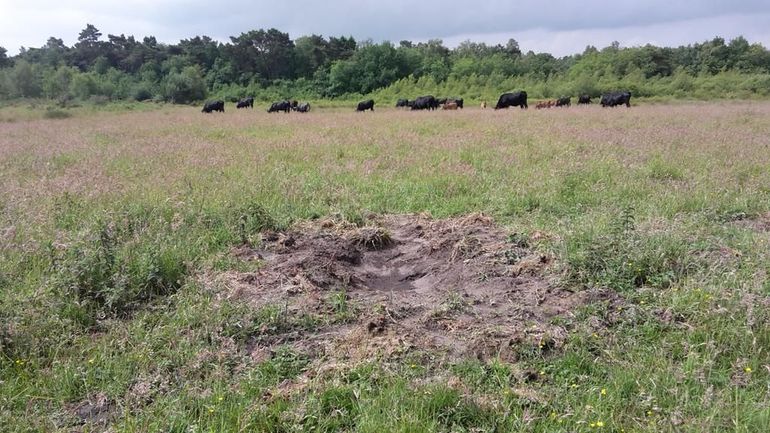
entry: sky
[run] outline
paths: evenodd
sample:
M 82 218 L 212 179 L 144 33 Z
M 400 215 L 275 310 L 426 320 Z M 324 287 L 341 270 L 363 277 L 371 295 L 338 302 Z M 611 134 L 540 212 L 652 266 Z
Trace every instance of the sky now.
M 353 36 L 358 40 L 389 41 L 441 39 L 451 48 L 467 39 L 490 44 L 505 43 L 511 38 L 516 39 L 523 51 L 547 52 L 560 56 L 581 52 L 588 44 L 601 48 L 616 40 L 623 46 L 637 46 L 649 43 L 660 46 L 676 46 L 705 41 L 719 35 L 728 40 L 740 35 L 770 48 L 770 0 L 613 0 L 378 0 L 97 0 L 0 0 L 0 43 L 12 56 L 22 47 L 41 47 L 51 35 L 71 46 L 87 22 L 93 24 L 104 34 L 133 35 L 139 39 L 150 34 L 162 42 L 171 43 L 198 35 L 206 35 L 223 42 L 245 31 L 273 27 L 290 34 L 292 38 L 315 33 L 327 36 Z

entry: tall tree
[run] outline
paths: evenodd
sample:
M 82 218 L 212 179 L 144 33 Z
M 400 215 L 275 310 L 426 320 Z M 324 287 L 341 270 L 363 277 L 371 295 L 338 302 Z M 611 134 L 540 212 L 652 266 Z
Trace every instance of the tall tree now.
M 7 56 L 7 51 L 4 47 L 0 46 L 0 68 L 9 66 L 13 63 L 11 61 Z

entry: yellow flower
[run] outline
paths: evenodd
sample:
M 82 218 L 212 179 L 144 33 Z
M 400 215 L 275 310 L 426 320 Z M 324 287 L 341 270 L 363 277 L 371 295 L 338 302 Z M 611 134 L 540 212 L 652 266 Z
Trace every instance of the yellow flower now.
M 218 398 L 219 403 L 220 402 L 223 401 L 224 398 L 221 396 L 219 397 Z
M 590 423 L 589 425 L 591 428 L 596 427 L 596 423 Z
M 544 376 L 546 374 L 544 370 L 542 370 L 538 373 L 542 376 Z
M 751 367 L 747 367 L 743 370 L 747 373 L 751 373 L 752 372 L 752 368 Z
M 597 421 L 596 423 L 597 427 L 603 427 L 604 425 L 603 421 Z
M 410 364 L 411 369 L 412 368 L 416 368 L 418 366 L 415 364 Z
M 93 364 L 95 361 L 95 359 L 94 358 L 90 358 L 88 361 L 89 364 Z
M 572 384 L 570 385 L 572 389 L 573 387 L 573 389 L 578 387 L 578 385 L 576 384 Z
M 213 413 L 214 411 L 214 409 L 213 408 L 209 408 L 209 413 Z
M 649 416 L 653 415 L 652 414 L 652 411 L 650 410 L 649 410 L 645 413 Z
M 550 417 L 552 418 L 556 418 L 557 415 L 556 412 L 551 412 Z
M 602 388 L 600 392 L 602 396 L 603 395 L 606 395 L 607 393 L 606 389 L 604 388 Z

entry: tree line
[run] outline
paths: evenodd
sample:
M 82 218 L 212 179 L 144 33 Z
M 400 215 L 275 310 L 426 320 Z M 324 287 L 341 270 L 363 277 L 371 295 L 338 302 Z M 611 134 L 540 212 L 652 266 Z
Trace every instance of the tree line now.
M 40 48 L 22 48 L 16 56 L 8 57 L 6 49 L 0 47 L 0 99 L 27 98 L 50 98 L 63 104 L 72 100 L 158 100 L 179 103 L 190 103 L 209 97 L 219 97 L 232 100 L 248 94 L 264 100 L 283 98 L 351 98 L 371 93 L 382 97 L 415 96 L 417 92 L 463 95 L 470 98 L 482 98 L 517 88 L 525 88 L 534 98 L 585 93 L 594 95 L 621 87 L 631 90 L 636 96 L 713 97 L 737 97 L 770 96 L 770 52 L 763 46 L 740 37 L 727 41 L 719 36 L 704 42 L 676 47 L 621 47 L 617 42 L 601 49 L 589 45 L 582 53 L 559 58 L 547 53 L 523 52 L 515 40 L 495 45 L 466 41 L 450 49 L 437 39 L 417 43 L 409 41 L 374 43 L 370 40 L 358 41 L 351 37 L 303 36 L 293 40 L 287 34 L 276 29 L 247 31 L 223 43 L 206 36 L 197 36 L 171 44 L 160 43 L 151 35 L 138 40 L 133 36 L 103 34 L 93 25 L 87 23 L 73 46 L 68 46 L 60 39 L 52 37 Z

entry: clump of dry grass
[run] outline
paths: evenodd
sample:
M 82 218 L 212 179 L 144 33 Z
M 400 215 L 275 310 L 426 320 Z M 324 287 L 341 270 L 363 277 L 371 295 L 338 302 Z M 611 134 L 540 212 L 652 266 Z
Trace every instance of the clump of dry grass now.
M 370 250 L 377 250 L 385 248 L 393 244 L 394 242 L 390 232 L 383 228 L 367 226 L 357 229 L 350 234 L 349 240 L 356 245 L 359 245 Z

